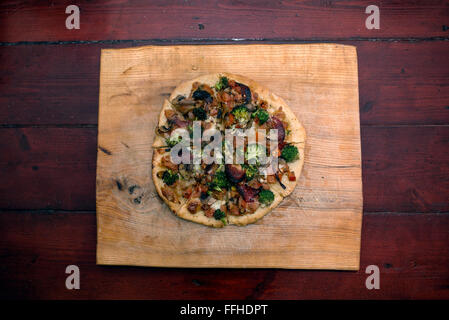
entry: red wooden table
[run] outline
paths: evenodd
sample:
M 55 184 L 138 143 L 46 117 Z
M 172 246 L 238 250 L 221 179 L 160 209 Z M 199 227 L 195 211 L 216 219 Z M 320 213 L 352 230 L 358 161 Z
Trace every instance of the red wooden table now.
M 143 298 L 154 299 L 238 299 L 251 298 L 274 299 L 449 299 L 449 3 L 445 1 L 344 1 L 320 0 L 298 1 L 122 1 L 86 1 L 19 4 L 15 1 L 3 1 L 0 5 L 0 298 L 75 299 Z M 223 270 L 108 267 L 95 265 L 96 226 L 95 213 L 95 183 L 100 49 L 156 44 L 208 43 L 300 43 L 305 42 L 332 42 L 355 45 L 358 51 L 364 206 L 360 272 L 282 270 Z M 65 268 L 72 264 L 79 266 L 81 274 L 81 290 L 67 290 Z M 367 30 L 365 8 L 372 3 L 380 8 L 380 30 Z M 380 290 L 367 290 L 365 269 L 369 264 L 380 267 Z M 66 7 L 75 3 L 80 9 L 80 29 L 65 29 Z

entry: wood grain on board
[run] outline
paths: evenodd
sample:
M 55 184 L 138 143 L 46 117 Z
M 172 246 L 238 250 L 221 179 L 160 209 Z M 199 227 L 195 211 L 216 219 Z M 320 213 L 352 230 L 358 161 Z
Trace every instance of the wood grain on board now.
M 204 299 L 419 299 L 449 299 L 449 257 L 447 247 L 449 240 L 449 214 L 365 214 L 363 218 L 363 230 L 360 268 L 359 272 L 345 272 L 306 270 L 244 269 L 222 269 L 144 268 L 121 266 L 95 266 L 96 221 L 94 212 L 65 212 L 45 213 L 31 212 L 0 212 L 0 230 L 2 237 L 0 244 L 0 254 L 2 263 L 0 267 L 0 298 L 5 299 Z M 365 267 L 373 264 L 379 266 L 381 276 L 381 290 L 367 290 L 365 286 Z M 72 264 L 79 266 L 81 274 L 81 290 L 67 290 L 64 284 L 66 280 L 65 268 Z
M 0 4 L 0 42 L 34 41 L 113 40 L 147 39 L 289 39 L 310 40 L 364 38 L 412 38 L 447 37 L 449 9 L 445 1 L 438 0 L 416 1 L 411 0 L 376 2 L 367 0 L 337 1 L 310 0 L 306 1 L 273 1 L 269 0 L 247 1 L 216 0 L 212 1 L 183 1 L 169 2 L 165 0 L 141 1 L 95 1 L 81 0 L 74 3 L 80 8 L 80 29 L 66 29 L 65 22 L 68 16 L 65 12 L 69 3 L 53 3 L 41 2 L 31 5 L 17 5 L 16 1 L 8 0 Z M 366 29 L 365 22 L 369 15 L 365 13 L 366 8 L 373 4 L 378 6 L 380 11 L 380 30 Z
M 358 102 L 357 58 L 355 47 L 332 44 L 306 45 L 181 46 L 155 46 L 116 50 L 103 50 L 101 58 L 98 147 L 108 152 L 98 152 L 97 171 L 97 217 L 98 221 L 97 264 L 111 264 L 179 267 L 266 267 L 357 270 L 359 266 L 362 198 L 360 132 Z M 155 192 L 150 169 L 154 131 L 163 101 L 176 85 L 200 75 L 221 71 L 242 74 L 261 83 L 285 99 L 305 127 L 307 134 L 304 169 L 294 193 L 272 212 L 257 223 L 244 227 L 229 226 L 222 229 L 214 229 L 182 220 L 174 216 Z M 243 57 L 252 57 L 244 64 L 235 63 Z

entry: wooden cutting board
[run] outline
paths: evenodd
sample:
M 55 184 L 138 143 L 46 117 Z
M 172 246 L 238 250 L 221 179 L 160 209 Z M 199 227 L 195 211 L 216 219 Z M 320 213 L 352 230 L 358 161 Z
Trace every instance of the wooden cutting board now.
M 97 264 L 181 267 L 280 268 L 359 270 L 359 264 L 362 211 L 362 192 L 357 60 L 356 47 L 332 44 L 305 44 L 301 45 L 262 45 L 150 46 L 137 48 L 102 50 L 100 84 L 97 177 Z M 188 222 L 176 217 L 157 195 L 151 177 L 152 143 L 159 113 L 163 102 L 178 84 L 201 75 L 215 72 L 229 72 L 243 75 L 261 83 L 286 100 L 306 129 L 307 135 L 304 169 L 293 194 L 282 202 L 280 206 L 255 224 L 243 227 L 233 226 L 216 229 Z

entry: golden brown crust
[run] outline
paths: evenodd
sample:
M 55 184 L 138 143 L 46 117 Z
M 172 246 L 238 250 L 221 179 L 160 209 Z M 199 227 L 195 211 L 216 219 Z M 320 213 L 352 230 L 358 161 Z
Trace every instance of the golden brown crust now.
M 270 206 L 264 207 L 259 207 L 254 213 L 237 216 L 228 215 L 227 219 L 228 223 L 241 226 L 256 222 L 280 204 L 284 197 L 292 193 L 297 183 L 301 173 L 304 162 L 304 155 L 306 135 L 304 128 L 295 115 L 283 99 L 272 93 L 265 87 L 250 79 L 243 76 L 227 73 L 217 73 L 213 74 L 207 74 L 189 81 L 184 82 L 174 89 L 168 100 L 165 100 L 159 117 L 159 125 L 166 124 L 167 120 L 165 116 L 165 111 L 172 108 L 170 103 L 176 96 L 180 95 L 189 96 L 193 82 L 205 83 L 212 87 L 222 75 L 231 79 L 244 84 L 248 86 L 252 92 L 257 92 L 259 99 L 267 101 L 269 106 L 268 111 L 271 114 L 282 108 L 286 116 L 286 120 L 290 132 L 285 139 L 286 142 L 294 144 L 298 148 L 299 154 L 299 159 L 293 162 L 288 164 L 291 171 L 295 173 L 296 181 L 289 181 L 287 175 L 284 174 L 281 182 L 287 187 L 283 190 L 279 184 L 273 184 L 271 190 L 275 194 L 275 199 Z M 161 190 L 163 186 L 163 182 L 156 176 L 160 163 L 161 156 L 154 150 L 152 163 L 153 171 L 153 180 L 158 194 L 176 215 L 184 219 L 209 226 L 216 227 L 223 227 L 224 225 L 221 221 L 211 218 L 205 216 L 203 211 L 192 214 L 187 210 L 188 202 L 184 201 L 180 204 L 175 204 L 164 197 Z M 156 135 L 153 145 L 155 147 L 166 145 L 164 139 Z

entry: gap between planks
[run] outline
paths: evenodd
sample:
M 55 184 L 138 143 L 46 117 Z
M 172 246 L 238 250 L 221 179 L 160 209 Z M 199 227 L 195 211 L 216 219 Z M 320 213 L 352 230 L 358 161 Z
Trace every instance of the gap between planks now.
M 167 44 L 196 44 L 194 43 L 203 44 L 232 43 L 247 43 L 255 42 L 258 43 L 313 43 L 320 42 L 324 43 L 337 42 L 369 41 L 370 42 L 418 42 L 441 41 L 449 41 L 449 37 L 420 37 L 376 38 L 354 37 L 350 37 L 348 38 L 313 38 L 309 39 L 291 38 L 208 38 L 171 39 L 133 39 L 111 40 L 85 40 L 63 41 L 29 41 L 7 42 L 0 42 L 0 46 L 42 45 L 70 45 L 77 44 L 81 45 L 88 44 Z

